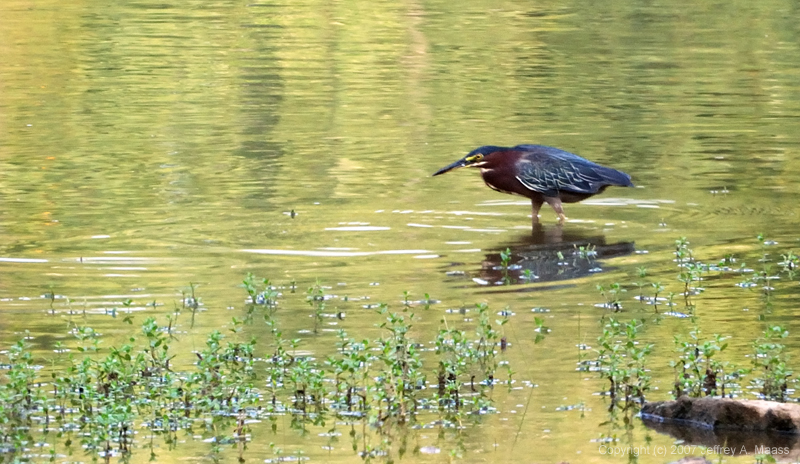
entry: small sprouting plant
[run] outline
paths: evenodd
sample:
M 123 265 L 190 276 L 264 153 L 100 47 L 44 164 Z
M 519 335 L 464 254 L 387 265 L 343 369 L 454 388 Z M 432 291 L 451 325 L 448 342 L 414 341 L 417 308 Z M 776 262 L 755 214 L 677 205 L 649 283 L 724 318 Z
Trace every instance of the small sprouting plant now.
M 667 305 L 670 309 L 671 308 L 674 306 L 675 306 L 675 302 L 674 302 L 676 295 L 674 292 L 669 292 L 667 298 Z
M 736 262 L 736 259 L 732 253 L 726 253 L 723 257 L 719 262 L 718 266 L 721 267 L 728 267 L 732 265 Z
M 367 387 L 374 356 L 370 354 L 371 345 L 368 340 L 359 341 L 348 337 L 344 330 L 339 330 L 337 346 L 338 350 L 336 355 L 327 357 L 326 363 L 330 368 L 334 377 L 334 391 L 332 397 L 333 402 L 339 410 L 351 412 L 356 411 L 366 412 L 367 407 Z
M 436 353 L 439 358 L 439 367 L 437 375 L 438 391 L 436 396 L 439 408 L 446 411 L 458 411 L 462 405 L 461 391 L 463 384 L 463 378 L 466 374 L 472 357 L 469 341 L 463 331 L 448 327 L 446 326 L 438 331 L 436 342 Z
M 623 292 L 624 293 L 628 290 L 622 288 L 620 284 L 615 282 L 607 288 L 599 284 L 595 287 L 606 300 L 603 306 L 612 309 L 616 312 L 622 309 L 621 301 Z
M 49 300 L 49 309 L 51 314 L 55 314 L 55 309 L 54 307 L 56 296 L 55 292 L 52 286 L 50 286 L 50 291 L 44 294 L 43 296 Z
M 539 343 L 544 340 L 545 337 L 550 331 L 549 327 L 545 326 L 543 318 L 538 317 L 534 317 L 534 324 L 537 326 L 534 330 L 537 334 L 534 339 L 534 343 Z
M 20 445 L 26 440 L 27 434 L 21 430 L 14 430 L 18 427 L 30 427 L 30 414 L 40 402 L 37 393 L 40 389 L 36 385 L 36 368 L 33 357 L 29 350 L 31 346 L 26 342 L 27 332 L 25 337 L 16 342 L 9 350 L 3 353 L 8 360 L 8 364 L 3 369 L 4 373 L 0 390 L 0 398 L 2 402 L 0 431 L 3 431 L 2 442 L 6 443 L 10 441 Z
M 375 422 L 381 422 L 388 416 L 396 417 L 400 422 L 412 421 L 415 417 L 418 406 L 417 394 L 425 383 L 425 375 L 422 370 L 423 365 L 417 343 L 408 337 L 414 318 L 413 313 L 406 316 L 390 313 L 384 305 L 378 312 L 387 318 L 379 327 L 388 332 L 388 337 L 381 337 L 375 342 L 379 350 L 376 361 L 384 363 L 382 373 L 377 378 L 372 394 L 378 405 L 375 417 Z
M 782 255 L 782 261 L 778 264 L 782 267 L 782 271 L 787 274 L 789 280 L 793 280 L 798 273 L 798 269 L 800 266 L 800 257 L 794 254 L 793 250 L 791 250 L 787 253 Z
M 641 303 L 645 300 L 643 288 L 644 288 L 646 284 L 647 270 L 644 266 L 637 267 L 637 274 L 638 280 L 637 278 L 636 284 L 639 290 L 638 298 Z
M 628 409 L 637 402 L 643 403 L 645 393 L 650 389 L 650 378 L 649 371 L 646 367 L 646 361 L 653 348 L 653 344 L 642 344 L 637 340 L 641 323 L 635 319 L 625 323 L 611 317 L 604 327 L 603 332 L 598 339 L 600 347 L 597 351 L 598 356 L 596 361 L 601 377 L 609 381 L 608 393 L 611 400 L 609 409 L 613 409 L 618 402 L 624 402 L 624 409 Z
M 437 302 L 437 301 L 431 298 L 430 294 L 426 292 L 423 296 L 424 296 L 424 298 L 422 302 L 423 306 L 426 310 L 430 309 L 430 305 Z
M 323 317 L 326 306 L 326 299 L 324 289 L 318 280 L 314 286 L 308 288 L 307 292 L 307 302 L 314 310 L 314 318 L 315 322 L 314 329 L 314 333 L 318 333 L 319 327 L 323 321 Z
M 694 258 L 693 252 L 689 247 L 689 241 L 684 237 L 675 241 L 676 248 L 674 253 L 678 264 L 679 270 L 678 280 L 684 284 L 684 289 L 683 294 L 688 306 L 689 304 L 689 298 L 696 289 L 692 287 L 702 279 L 702 274 L 705 270 L 705 266 Z
M 444 327 L 440 329 L 435 342 L 439 368 L 437 374 L 438 392 L 436 396 L 440 409 L 448 414 L 456 413 L 465 409 L 477 410 L 488 406 L 486 392 L 496 384 L 496 371 L 502 364 L 506 367 L 510 382 L 513 372 L 505 361 L 500 361 L 500 355 L 507 345 L 501 330 L 506 323 L 507 316 L 500 320 L 492 321 L 488 305 L 478 304 L 476 308 L 478 313 L 478 321 L 476 329 L 477 340 L 471 340 L 466 331 L 448 327 L 446 319 L 441 320 Z M 472 391 L 480 394 L 462 396 L 462 389 L 468 386 Z
M 654 309 L 656 313 L 658 312 L 659 294 L 665 290 L 665 287 L 659 282 L 652 282 L 651 287 L 653 288 L 654 294 L 652 301 L 654 306 Z M 672 302 L 670 298 L 669 306 L 672 306 Z
M 509 248 L 505 248 L 507 249 L 501 251 L 500 254 L 501 261 L 501 265 L 504 269 L 508 269 L 512 255 L 511 251 Z
M 509 271 L 510 261 L 512 256 L 511 249 L 507 248 L 500 252 L 501 263 L 501 267 L 503 272 L 503 280 L 506 285 L 511 283 L 509 276 Z
M 789 331 L 780 326 L 769 326 L 765 330 L 763 335 L 753 343 L 754 353 L 752 357 L 753 373 L 758 376 L 750 382 L 756 387 L 760 389 L 761 396 L 765 399 L 785 401 L 788 387 L 789 377 L 794 373 L 787 365 L 788 357 L 785 351 L 785 345 L 780 341 L 788 337 Z
M 182 301 L 184 308 L 188 308 L 195 312 L 199 308 L 200 304 L 200 299 L 195 295 L 196 284 L 190 282 L 189 287 L 189 293 L 182 292 Z
M 266 307 L 274 308 L 277 304 L 277 299 L 280 294 L 277 289 L 273 286 L 269 280 L 265 278 L 261 279 L 256 278 L 252 273 L 248 273 L 242 283 L 249 296 L 249 303 L 255 305 L 268 306 Z
M 709 396 L 725 396 L 726 380 L 732 373 L 727 362 L 720 362 L 717 355 L 728 347 L 726 337 L 716 334 L 709 340 L 702 340 L 700 329 L 694 329 L 689 334 L 689 339 L 684 339 L 681 335 L 676 335 L 673 340 L 679 356 L 677 361 L 671 361 L 670 366 L 674 369 L 675 377 L 673 396 L 677 398 L 683 395 L 692 397 Z
M 588 244 L 584 246 L 573 245 L 574 249 L 574 255 L 579 258 L 588 260 L 597 257 L 596 245 Z
M 502 336 L 501 332 L 493 327 L 490 314 L 488 307 L 484 302 L 476 306 L 478 313 L 478 322 L 477 331 L 478 339 L 476 351 L 476 355 L 477 361 L 483 371 L 484 381 L 490 385 L 494 384 L 494 374 L 498 367 L 498 350 Z M 502 328 L 508 321 L 507 315 L 504 318 L 496 321 L 497 326 Z M 507 309 L 504 314 L 508 313 Z
M 77 347 L 77 351 L 82 352 L 98 352 L 99 348 L 100 338 L 98 333 L 93 328 L 83 326 L 85 327 L 75 327 L 73 330 L 74 337 L 80 341 L 80 346 Z
M 772 265 L 772 260 L 767 250 L 767 246 L 775 245 L 777 242 L 767 239 L 763 234 L 758 234 L 757 239 L 761 246 L 761 253 L 762 257 L 758 261 L 763 264 L 761 270 L 754 273 L 752 280 L 753 284 L 762 286 L 763 295 L 767 298 L 767 304 L 770 304 L 770 299 L 774 289 L 771 285 L 770 281 L 779 278 L 773 274 Z
M 403 299 L 404 311 L 409 309 L 411 307 L 412 303 L 410 296 L 411 296 L 411 292 L 407 290 L 403 292 Z

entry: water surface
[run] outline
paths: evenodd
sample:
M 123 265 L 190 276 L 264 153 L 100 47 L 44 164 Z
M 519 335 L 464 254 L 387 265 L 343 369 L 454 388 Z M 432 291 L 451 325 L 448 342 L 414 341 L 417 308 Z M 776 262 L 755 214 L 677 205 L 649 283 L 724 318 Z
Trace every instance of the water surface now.
M 360 337 L 376 337 L 381 319 L 369 308 L 380 301 L 398 306 L 406 290 L 417 300 L 425 294 L 441 302 L 417 311 L 416 337 L 431 341 L 443 318 L 455 321 L 463 317 L 446 311 L 485 302 L 498 311 L 508 306 L 514 313 L 505 329 L 512 346 L 506 355 L 519 378 L 539 386 L 497 395 L 499 413 L 462 432 L 469 442 L 462 459 L 467 462 L 518 461 L 536 451 L 538 461 L 618 462 L 626 457 L 600 455 L 596 438 L 609 433 L 601 382 L 594 374 L 576 371 L 581 344 L 594 345 L 606 310 L 595 286 L 618 282 L 627 288 L 623 316 L 650 320 L 645 336 L 655 344 L 653 400 L 669 398 L 673 333 L 688 333 L 694 321 L 673 317 L 654 319 L 652 307 L 635 302 L 637 267 L 650 269 L 646 284 L 658 281 L 679 293 L 672 253 L 675 240 L 685 235 L 701 260 L 716 260 L 732 253 L 753 267 L 760 256 L 759 232 L 778 243 L 773 259 L 797 246 L 800 92 L 798 10 L 794 2 L 572 2 L 299 2 L 70 3 L 9 0 L 0 7 L 0 309 L 3 348 L 29 331 L 37 354 L 50 354 L 56 341 L 75 344 L 68 328 L 75 320 L 105 333 L 107 346 L 122 342 L 130 329 L 111 314 L 130 298 L 140 323 L 147 313 L 164 318 L 193 286 L 205 308 L 179 343 L 187 353 L 203 344 L 206 333 L 240 316 L 246 296 L 239 284 L 248 271 L 286 287 L 295 281 L 300 292 L 319 281 L 348 317 L 330 323 Z M 433 178 L 429 175 L 480 145 L 534 143 L 556 146 L 632 174 L 636 189 L 618 189 L 565 209 L 571 221 L 558 228 L 553 211 L 542 209 L 542 229 L 531 234 L 529 201 L 488 190 L 476 171 L 464 170 Z M 788 343 L 795 354 L 797 285 L 786 284 L 768 309 L 757 291 L 735 287 L 738 277 L 716 276 L 699 308 L 696 323 L 708 333 L 728 333 L 739 363 L 767 324 L 785 324 L 793 334 Z M 319 439 L 261 431 L 248 454 L 253 460 L 270 458 L 270 440 L 322 462 L 360 460 L 345 443 L 322 453 Z M 301 298 L 287 298 L 277 317 L 311 352 L 328 353 L 335 345 L 333 330 L 310 335 L 311 309 Z M 411 453 L 404 460 L 438 462 L 456 445 L 432 432 L 418 434 L 419 449 L 440 448 L 441 454 Z M 637 423 L 631 444 L 672 443 Z M 171 456 L 205 456 L 208 445 L 190 440 Z M 534 344 L 534 317 L 543 317 L 552 331 L 545 341 Z M 506 286 L 499 253 L 508 249 L 516 266 Z M 573 254 L 582 245 L 598 252 L 591 260 Z M 540 279 L 519 280 L 526 268 Z M 665 462 L 661 457 L 641 456 L 642 462 Z M 253 335 L 265 336 L 266 328 L 253 326 Z

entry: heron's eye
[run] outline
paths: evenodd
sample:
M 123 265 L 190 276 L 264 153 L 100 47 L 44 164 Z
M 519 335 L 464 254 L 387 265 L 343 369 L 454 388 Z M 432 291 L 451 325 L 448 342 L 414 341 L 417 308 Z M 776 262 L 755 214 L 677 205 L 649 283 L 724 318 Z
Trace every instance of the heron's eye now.
M 484 156 L 481 154 L 477 154 L 467 158 L 466 161 L 469 163 L 474 163 L 482 160 Z

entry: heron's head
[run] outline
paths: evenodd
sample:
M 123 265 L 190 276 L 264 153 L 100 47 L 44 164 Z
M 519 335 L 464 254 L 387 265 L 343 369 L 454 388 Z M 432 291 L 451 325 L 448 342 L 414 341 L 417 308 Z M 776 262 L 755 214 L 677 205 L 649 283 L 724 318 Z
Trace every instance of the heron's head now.
M 492 161 L 492 157 L 497 153 L 507 150 L 506 148 L 495 146 L 482 146 L 472 151 L 463 158 L 451 164 L 440 169 L 432 175 L 435 176 L 446 173 L 451 170 L 463 167 L 482 167 Z

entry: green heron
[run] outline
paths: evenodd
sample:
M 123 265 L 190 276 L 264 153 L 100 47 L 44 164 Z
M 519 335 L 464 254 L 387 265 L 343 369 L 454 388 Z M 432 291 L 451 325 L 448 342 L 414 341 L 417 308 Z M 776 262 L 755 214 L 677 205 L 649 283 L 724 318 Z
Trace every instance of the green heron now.
M 519 145 L 514 147 L 482 146 L 472 151 L 463 158 L 435 172 L 433 177 L 454 169 L 467 166 L 480 168 L 483 179 L 490 188 L 500 192 L 521 195 L 532 200 L 532 223 L 538 223 L 538 214 L 542 204 L 546 202 L 555 210 L 562 224 L 566 219 L 561 203 L 575 203 L 602 192 L 609 186 L 633 187 L 630 176 L 623 172 L 594 163 L 574 154 L 556 148 L 540 145 Z

